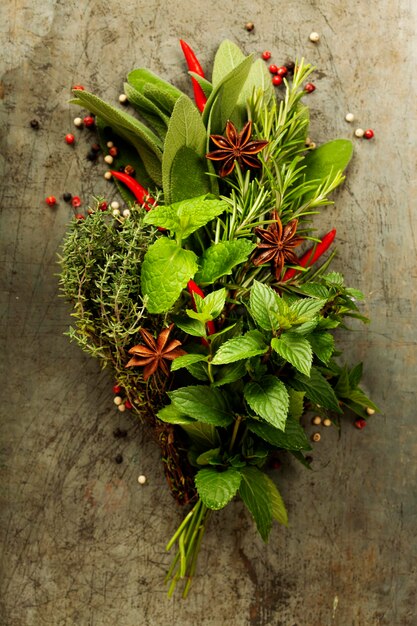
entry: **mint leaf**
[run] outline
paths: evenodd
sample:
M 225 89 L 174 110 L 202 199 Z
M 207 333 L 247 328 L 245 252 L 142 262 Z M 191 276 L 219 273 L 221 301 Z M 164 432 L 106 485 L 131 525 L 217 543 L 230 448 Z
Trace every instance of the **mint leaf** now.
M 272 288 L 262 283 L 255 280 L 251 289 L 249 305 L 251 314 L 258 325 L 265 330 L 277 330 L 279 326 L 278 320 L 281 310 L 280 303 L 276 300 L 279 298 Z
M 344 286 L 344 278 L 342 274 L 337 272 L 331 272 L 321 277 L 328 285 L 339 288 Z
M 236 239 L 238 240 L 227 241 L 218 243 L 211 246 L 205 250 L 203 255 L 200 259 L 200 269 L 196 276 L 196 281 L 201 285 L 206 285 L 211 284 L 223 276 L 230 274 L 235 266 L 245 262 L 251 253 L 256 248 L 256 244 L 246 239 Z
M 176 102 L 170 119 L 164 145 L 164 149 L 162 157 L 162 180 L 165 202 L 169 204 L 196 196 L 200 196 L 211 191 L 211 183 L 210 178 L 207 174 L 207 162 L 205 157 L 206 149 L 206 129 L 203 123 L 199 112 L 191 100 L 186 95 L 182 95 Z
M 198 320 L 186 318 L 182 318 L 177 316 L 173 316 L 173 320 L 178 327 L 185 332 L 190 335 L 200 337 L 204 337 L 206 334 L 206 329 L 204 323 Z
M 199 455 L 196 459 L 197 464 L 202 465 L 207 465 L 212 464 L 216 465 L 221 463 L 220 452 L 221 448 L 218 447 L 207 450 Z
M 268 479 L 264 473 L 255 467 L 250 466 L 241 469 L 240 472 L 242 479 L 239 490 L 239 494 L 252 516 L 256 524 L 258 530 L 263 540 L 267 541 L 272 526 L 273 512 L 273 508 L 271 498 L 271 488 Z
M 235 362 L 224 366 L 220 368 L 216 368 L 215 373 L 215 380 L 212 384 L 213 388 L 234 382 L 240 379 L 245 375 L 246 371 L 245 363 L 242 361 L 237 361 Z
M 203 385 L 197 385 L 184 387 L 167 393 L 176 408 L 185 414 L 198 420 L 199 421 L 220 426 L 226 426 L 233 421 L 233 417 L 226 403 L 226 398 L 220 390 Z
M 295 316 L 294 322 L 299 324 L 310 321 L 316 316 L 326 303 L 328 301 L 325 299 L 307 298 L 302 298 L 304 299 L 299 299 L 290 306 L 291 313 Z
M 245 423 L 249 430 L 276 448 L 295 451 L 304 450 L 312 450 L 302 426 L 292 418 L 288 417 L 286 423 L 284 432 L 269 425 L 255 420 L 247 420 Z
M 207 356 L 200 354 L 185 354 L 187 355 L 180 356 L 173 360 L 171 366 L 171 371 L 175 371 L 183 368 L 187 368 L 187 366 L 203 361 L 207 361 Z
M 198 471 L 195 477 L 195 484 L 200 498 L 207 507 L 213 510 L 219 510 L 226 506 L 236 494 L 242 481 L 241 474 L 237 470 L 230 468 L 222 472 L 220 472 L 213 468 L 205 468 Z
M 200 422 L 195 422 L 193 423 L 181 425 L 182 430 L 186 432 L 191 441 L 197 448 L 205 450 L 208 448 L 212 448 L 220 443 L 218 434 L 216 428 L 213 424 L 209 424 Z
M 315 367 L 311 367 L 310 378 L 298 372 L 290 385 L 298 391 L 305 391 L 306 397 L 313 402 L 322 406 L 340 413 L 342 412 L 340 408 L 339 403 L 334 390 L 327 380 L 324 377 Z
M 352 368 L 349 372 L 349 380 L 350 386 L 352 389 L 356 388 L 359 384 L 362 377 L 363 369 L 363 365 L 362 363 L 358 363 L 357 365 Z
M 304 412 L 304 401 L 305 391 L 295 391 L 294 389 L 288 388 L 289 398 L 289 415 L 295 420 L 299 420 Z
M 311 345 L 307 339 L 294 333 L 285 332 L 278 338 L 273 338 L 271 342 L 271 346 L 282 358 L 290 363 L 299 371 L 308 376 L 311 368 L 313 355 Z
M 194 423 L 195 420 L 187 416 L 174 406 L 171 404 L 166 406 L 159 410 L 157 414 L 158 419 L 166 423 L 182 425 L 185 424 Z
M 206 321 L 212 320 L 218 317 L 222 312 L 224 308 L 226 299 L 226 295 L 227 293 L 225 287 L 207 294 L 204 298 L 197 298 L 198 294 L 194 295 L 197 311 L 201 313 L 204 313 L 206 317 Z
M 182 290 L 197 271 L 197 257 L 192 251 L 182 249 L 172 240 L 162 237 L 149 247 L 143 261 L 141 277 L 142 294 L 147 297 L 146 307 L 150 313 L 162 313 L 169 310 L 180 296 Z
M 288 526 L 288 516 L 284 502 L 279 492 L 277 487 L 270 477 L 265 474 L 268 482 L 269 493 L 270 495 L 272 507 L 272 515 L 273 519 L 286 526 Z
M 331 358 L 335 348 L 334 343 L 334 337 L 330 334 L 326 332 L 315 332 L 310 335 L 309 339 L 312 349 L 314 353 L 323 363 L 327 365 Z
M 226 364 L 263 354 L 269 349 L 262 334 L 259 331 L 253 330 L 247 332 L 245 335 L 232 338 L 221 345 L 215 355 L 212 361 L 212 365 L 219 365 Z
M 355 389 L 350 391 L 348 397 L 348 399 L 357 404 L 365 408 L 373 408 L 376 412 L 380 412 L 378 408 L 366 395 L 359 387 Z
M 169 230 L 172 234 L 179 232 L 181 228 L 180 221 L 174 208 L 170 206 L 158 205 L 144 215 L 143 220 L 144 224 L 152 224 Z
M 284 430 L 289 406 L 289 398 L 287 390 L 283 382 L 271 375 L 266 375 L 259 381 L 246 384 L 243 391 L 245 399 L 254 412 L 276 428 Z

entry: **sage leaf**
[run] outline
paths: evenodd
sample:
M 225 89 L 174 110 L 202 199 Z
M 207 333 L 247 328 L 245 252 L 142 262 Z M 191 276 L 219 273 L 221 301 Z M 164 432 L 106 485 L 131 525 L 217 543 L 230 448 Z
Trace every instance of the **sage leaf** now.
M 223 276 L 229 275 L 234 267 L 246 261 L 251 253 L 256 248 L 256 244 L 244 238 L 235 240 L 222 242 L 214 244 L 205 250 L 199 262 L 200 269 L 196 276 L 196 281 L 202 285 L 208 285 L 213 283 Z
M 256 330 L 252 330 L 241 336 L 235 337 L 222 344 L 217 351 L 212 361 L 212 365 L 221 365 L 230 363 L 263 354 L 268 350 L 267 344 L 262 334 Z
M 273 512 L 273 508 L 271 498 L 271 488 L 266 474 L 255 467 L 249 466 L 241 469 L 240 472 L 242 479 L 239 490 L 239 494 L 241 498 L 250 512 L 256 524 L 258 531 L 265 542 L 267 541 L 272 526 Z
M 271 375 L 265 375 L 262 379 L 246 384 L 243 391 L 245 400 L 255 413 L 261 417 L 267 422 L 276 428 L 284 430 L 288 412 L 289 402 L 288 392 L 283 382 Z
M 164 80 L 150 70 L 143 68 L 136 68 L 127 75 L 127 82 L 138 91 L 144 95 L 158 106 L 162 105 L 168 115 L 170 115 L 177 99 L 183 95 L 181 91 L 168 82 Z
M 225 77 L 243 61 L 246 57 L 237 45 L 230 40 L 225 39 L 220 45 L 216 53 L 213 64 L 212 81 L 213 86 L 216 87 L 221 81 Z
M 149 247 L 144 258 L 141 275 L 142 294 L 147 298 L 146 305 L 149 313 L 162 313 L 169 310 L 180 296 L 182 290 L 197 271 L 197 257 L 192 251 L 182 249 L 172 240 L 162 237 Z
M 294 333 L 288 332 L 284 332 L 280 337 L 272 339 L 271 346 L 282 358 L 290 363 L 299 371 L 307 376 L 309 376 L 312 364 L 313 354 L 312 347 L 307 339 Z
M 304 173 L 305 181 L 317 181 L 317 187 L 330 177 L 335 178 L 338 173 L 344 171 L 348 164 L 353 154 L 353 146 L 351 141 L 344 139 L 337 139 L 322 145 L 308 153 L 303 162 L 305 169 Z M 304 201 L 315 195 L 313 189 L 304 196 Z
M 181 388 L 167 393 L 175 407 L 187 415 L 194 418 L 199 421 L 216 425 L 217 426 L 226 426 L 233 421 L 233 417 L 227 405 L 226 398 L 220 390 L 201 385 L 195 385 Z
M 203 503 L 210 509 L 215 510 L 219 510 L 225 507 L 236 494 L 241 483 L 242 478 L 240 472 L 233 468 L 229 468 L 225 471 L 221 472 L 213 468 L 205 468 L 198 471 L 195 477 L 195 483 L 198 494 Z

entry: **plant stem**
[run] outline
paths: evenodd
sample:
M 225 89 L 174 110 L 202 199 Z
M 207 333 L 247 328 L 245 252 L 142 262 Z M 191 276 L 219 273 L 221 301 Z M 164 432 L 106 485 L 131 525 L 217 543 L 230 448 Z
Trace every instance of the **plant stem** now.
M 229 448 L 229 452 L 231 452 L 235 443 L 240 424 L 242 420 L 242 416 L 238 415 L 235 421 L 234 425 L 231 439 Z

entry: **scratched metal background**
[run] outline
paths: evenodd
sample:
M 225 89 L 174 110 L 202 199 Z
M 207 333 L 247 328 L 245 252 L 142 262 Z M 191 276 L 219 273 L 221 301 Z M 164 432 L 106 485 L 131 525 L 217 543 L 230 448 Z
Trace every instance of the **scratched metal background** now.
M 327 0 L 211 2 L 114 1 L 8 0 L 0 4 L 1 56 L 1 164 L 4 174 L 1 190 L 1 357 L 1 500 L 2 556 L 0 625 L 9 626 L 415 626 L 416 560 L 416 284 L 416 44 L 417 8 L 413 0 L 354 0 L 349 3 Z M 291 522 L 289 529 L 274 528 L 268 547 L 263 545 L 238 501 L 214 516 L 201 553 L 198 576 L 188 601 L 168 600 L 162 580 L 169 561 L 163 547 L 181 517 L 164 483 L 158 452 L 133 419 L 112 409 L 111 379 L 62 335 L 70 319 L 67 304 L 58 299 L 56 254 L 71 212 L 62 200 L 56 210 L 46 207 L 44 197 L 69 191 L 87 200 L 93 192 L 111 194 L 102 163 L 93 165 L 84 159 L 91 140 L 88 131 L 76 132 L 78 143 L 73 150 L 62 141 L 78 111 L 67 104 L 71 84 L 80 83 L 116 102 L 125 74 L 135 66 L 147 66 L 186 90 L 189 85 L 177 39 L 187 39 L 208 69 L 220 40 L 230 37 L 248 53 L 271 49 L 274 61 L 304 55 L 317 66 L 317 91 L 308 98 L 313 114 L 311 136 L 317 141 L 352 136 L 354 127 L 343 120 L 347 110 L 356 113 L 358 126 L 375 128 L 376 138 L 370 142 L 355 140 L 355 156 L 344 188 L 322 218 L 323 229 L 337 225 L 339 256 L 336 266 L 344 270 L 349 281 L 367 294 L 365 309 L 373 324 L 339 336 L 352 361 L 364 360 L 366 385 L 383 411 L 360 433 L 347 420 L 341 432 L 327 428 L 314 451 L 314 471 L 309 473 L 286 460 L 276 478 L 288 505 Z M 128 428 L 128 439 L 116 440 L 111 433 L 116 426 Z M 307 40 L 312 29 L 322 34 L 318 46 Z M 149 483 L 140 488 L 136 476 L 145 472 Z M 28 126 L 32 117 L 41 121 L 38 132 Z M 243 29 L 248 19 L 256 24 L 252 34 Z M 123 464 L 113 462 L 117 453 L 123 453 Z

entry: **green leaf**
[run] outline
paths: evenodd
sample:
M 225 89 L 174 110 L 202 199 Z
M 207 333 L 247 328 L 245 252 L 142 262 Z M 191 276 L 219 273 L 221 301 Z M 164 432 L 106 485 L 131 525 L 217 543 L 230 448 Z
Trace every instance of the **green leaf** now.
M 197 257 L 192 251 L 182 249 L 172 240 L 162 237 L 149 247 L 143 260 L 141 277 L 142 294 L 147 297 L 146 307 L 150 313 L 162 313 L 169 310 L 180 296 L 182 290 L 197 271 Z
M 206 79 L 195 73 L 196 72 L 189 71 L 188 74 L 198 82 L 198 83 L 202 89 L 207 99 L 210 95 L 213 89 L 213 85 Z
M 207 361 L 207 356 L 200 354 L 185 354 L 187 355 L 180 356 L 173 360 L 171 366 L 171 371 L 175 371 L 180 369 L 185 368 L 191 364 L 197 363 L 203 361 Z
M 373 408 L 376 412 L 380 412 L 380 410 L 360 388 L 353 389 L 349 393 L 348 399 L 357 404 L 365 408 Z
M 356 300 L 363 300 L 365 296 L 364 295 L 362 291 L 352 288 L 346 288 L 345 290 L 345 294 Z
M 289 398 L 287 390 L 283 382 L 271 375 L 266 375 L 261 380 L 246 384 L 243 391 L 245 400 L 256 414 L 263 418 L 267 422 L 277 428 L 284 430 L 289 406 Z
M 245 422 L 249 430 L 276 448 L 296 451 L 303 450 L 312 450 L 303 428 L 297 421 L 288 416 L 284 432 L 260 421 L 248 420 Z
M 194 319 L 184 318 L 176 316 L 173 316 L 173 320 L 176 325 L 182 330 L 188 334 L 193 336 L 202 337 L 206 336 L 206 329 L 204 324 L 199 321 Z
M 195 378 L 200 381 L 204 382 L 209 380 L 207 363 L 203 362 L 198 362 L 200 363 L 189 364 L 186 368 L 189 373 Z
M 169 116 L 149 99 L 145 97 L 142 93 L 128 83 L 124 83 L 124 91 L 130 103 L 154 129 L 163 140 L 167 131 L 169 120 Z
M 222 344 L 216 353 L 212 361 L 212 365 L 221 365 L 230 363 L 263 354 L 269 349 L 262 334 L 259 331 L 253 330 L 247 332 L 245 335 L 236 337 L 229 340 Z
M 206 285 L 211 284 L 223 276 L 231 274 L 233 268 L 247 260 L 252 251 L 256 248 L 256 244 L 246 239 L 238 239 L 236 240 L 221 242 L 213 245 L 206 249 L 200 260 L 200 269 L 196 276 L 196 281 L 201 285 Z
M 196 462 L 200 465 L 207 465 L 212 464 L 212 461 L 216 461 L 219 457 L 220 452 L 221 448 L 217 447 L 218 448 L 213 448 L 206 451 L 202 453 L 196 458 Z M 218 463 L 213 463 L 216 464 Z
M 170 103 L 167 112 L 170 115 L 177 99 L 183 95 L 181 91 L 149 70 L 142 68 L 138 68 L 131 71 L 127 76 L 127 82 L 131 85 L 138 91 L 149 97 L 146 91 L 151 85 L 155 91 L 150 93 L 156 94 L 153 99 L 154 103 L 158 105 L 162 102 L 166 104 L 168 97 Z
M 245 363 L 242 361 L 237 361 L 237 362 L 218 368 L 216 366 L 215 375 L 215 380 L 212 384 L 213 387 L 223 386 L 221 385 L 229 384 L 241 379 L 245 375 L 246 371 Z
M 311 367 L 310 378 L 300 373 L 296 374 L 295 379 L 291 382 L 291 386 L 296 390 L 301 391 L 305 391 L 306 397 L 313 402 L 322 406 L 340 413 L 342 412 L 339 405 L 338 400 L 332 387 L 320 372 L 315 367 Z
M 220 472 L 213 468 L 204 468 L 197 472 L 195 479 L 195 483 L 199 497 L 208 508 L 214 510 L 219 510 L 225 507 L 236 494 L 241 483 L 241 474 L 237 470 L 230 468 L 222 472 Z
M 294 333 L 285 332 L 278 338 L 273 338 L 271 342 L 271 346 L 282 358 L 290 363 L 299 371 L 308 376 L 309 376 L 311 368 L 313 355 L 311 345 L 307 339 Z
M 222 133 L 225 127 L 227 120 L 231 118 L 243 86 L 248 76 L 253 61 L 253 57 L 249 56 L 242 61 L 238 66 L 233 69 L 225 76 L 221 80 L 214 88 L 204 108 L 202 120 L 204 124 L 209 130 L 209 134 L 218 133 Z
M 268 484 L 272 507 L 272 517 L 279 523 L 288 526 L 288 516 L 284 502 L 279 492 L 277 487 L 270 477 L 265 474 Z
M 212 81 L 213 86 L 216 87 L 221 81 L 224 78 L 244 60 L 245 56 L 238 46 L 231 41 L 226 39 L 220 45 L 216 53 L 213 64 Z
M 289 414 L 293 419 L 299 421 L 304 412 L 304 401 L 305 391 L 296 391 L 292 388 L 288 388 L 287 390 L 289 394 Z
M 328 285 L 339 288 L 344 286 L 344 278 L 342 274 L 337 272 L 331 272 L 321 277 Z
M 334 337 L 330 333 L 324 332 L 315 332 L 310 335 L 309 338 L 313 352 L 324 364 L 328 364 L 333 354 L 335 348 L 334 343 Z
M 226 398 L 220 390 L 203 385 L 196 385 L 184 387 L 168 393 L 168 395 L 175 406 L 185 414 L 202 422 L 209 423 L 219 426 L 226 426 L 233 421 L 233 417 L 227 405 Z
M 86 108 L 90 111 L 104 120 L 113 129 L 115 133 L 120 135 L 134 145 L 138 152 L 149 175 L 156 184 L 160 186 L 162 182 L 161 162 L 162 158 L 162 144 L 159 138 L 148 128 L 141 122 L 127 113 L 108 104 L 93 94 L 86 91 L 77 90 L 75 99 L 71 100 L 71 102 Z
M 227 204 L 223 201 L 211 198 L 204 195 L 184 200 L 169 206 L 159 206 L 148 212 L 144 218 L 145 223 L 162 227 L 174 232 L 179 239 L 184 239 L 197 230 L 225 211 Z
M 261 92 L 264 105 L 267 105 L 275 99 L 275 94 L 271 79 L 271 75 L 265 63 L 262 59 L 258 59 L 252 64 L 247 78 L 241 91 L 237 104 L 240 109 L 246 109 L 247 103 L 252 97 L 254 93 Z
M 278 300 L 279 296 L 274 292 L 272 288 L 262 283 L 255 280 L 251 289 L 249 305 L 251 314 L 258 325 L 265 330 L 277 330 L 279 326 L 278 317 L 281 313 L 280 301 L 279 303 Z
M 208 448 L 212 448 L 220 443 L 218 434 L 216 428 L 213 424 L 209 424 L 200 422 L 195 422 L 193 423 L 181 425 L 182 430 L 184 430 L 192 442 L 197 448 L 205 450 Z
M 339 172 L 342 172 L 347 166 L 353 154 L 353 146 L 351 141 L 344 139 L 336 139 L 321 146 L 309 152 L 302 163 L 306 168 L 304 172 L 305 181 L 317 181 L 317 186 L 324 182 L 330 175 L 334 179 Z M 304 201 L 313 196 L 314 189 L 304 196 Z
M 207 321 L 212 320 L 216 318 L 221 314 L 223 310 L 225 305 L 226 297 L 227 293 L 225 288 L 221 288 L 206 295 L 205 297 L 198 300 L 195 298 L 198 311 L 202 313 L 204 312 L 207 317 Z
M 158 419 L 166 423 L 181 425 L 187 424 L 196 422 L 195 420 L 185 415 L 172 404 L 166 406 L 159 410 L 157 414 Z
M 169 204 L 211 192 L 211 182 L 206 173 L 208 168 L 205 156 L 206 150 L 206 130 L 199 112 L 188 96 L 182 95 L 176 102 L 169 122 L 167 134 L 165 140 L 162 162 L 162 173 L 164 197 L 166 203 Z
M 273 508 L 271 498 L 271 489 L 267 475 L 252 465 L 241 469 L 240 472 L 242 479 L 239 490 L 239 494 L 252 516 L 256 524 L 258 530 L 263 540 L 267 541 L 272 526 L 273 512 Z
M 295 317 L 294 323 L 301 324 L 305 322 L 310 321 L 315 317 L 324 306 L 327 301 L 326 299 L 306 298 L 302 298 L 290 305 L 291 312 Z
M 362 377 L 363 369 L 363 363 L 359 363 L 353 367 L 349 372 L 348 377 L 349 375 L 349 380 L 350 388 L 355 389 L 359 384 Z
M 329 289 L 324 285 L 317 283 L 306 283 L 299 286 L 298 290 L 305 294 L 305 295 L 309 296 L 323 299 L 327 299 L 329 293 Z
M 307 460 L 307 458 L 301 453 L 303 452 L 295 451 L 290 451 L 290 454 L 295 458 L 305 467 L 310 470 L 312 469 L 311 466 L 311 461 Z

